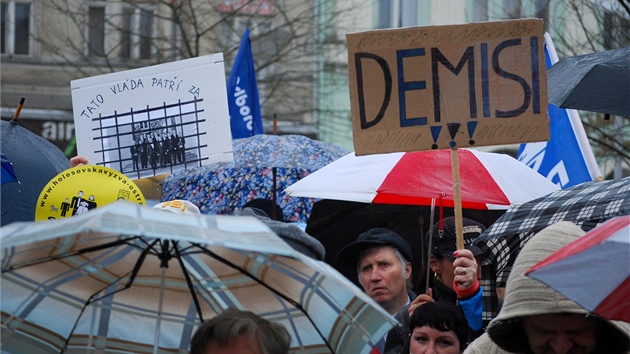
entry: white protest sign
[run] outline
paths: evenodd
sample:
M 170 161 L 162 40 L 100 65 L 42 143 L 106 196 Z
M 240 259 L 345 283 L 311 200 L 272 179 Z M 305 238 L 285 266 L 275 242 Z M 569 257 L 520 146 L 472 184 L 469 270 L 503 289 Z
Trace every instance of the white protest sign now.
M 90 164 L 101 165 L 117 170 L 134 179 L 158 175 L 217 162 L 233 160 L 231 136 L 223 55 L 214 54 L 195 58 L 76 80 L 71 82 L 73 109 L 78 154 L 87 157 Z

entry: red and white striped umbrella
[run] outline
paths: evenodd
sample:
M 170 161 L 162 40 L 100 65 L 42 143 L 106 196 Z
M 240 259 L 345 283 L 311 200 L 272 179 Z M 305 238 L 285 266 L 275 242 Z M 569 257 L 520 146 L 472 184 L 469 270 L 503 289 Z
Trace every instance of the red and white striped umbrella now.
M 539 263 L 526 272 L 528 276 L 543 282 L 598 316 L 612 320 L 620 320 L 630 323 L 630 302 L 628 301 L 630 292 L 630 214 L 613 218 L 588 232 L 583 236 L 564 247 Z
M 454 207 L 451 151 L 441 150 L 379 154 L 360 156 L 351 153 L 327 165 L 292 185 L 284 191 L 290 196 L 294 196 L 385 204 L 430 205 L 433 198 L 437 200 L 441 199 L 444 207 Z M 477 209 L 496 209 L 514 204 L 520 204 L 548 194 L 560 188 L 534 170 L 508 155 L 468 149 L 458 149 L 462 208 Z

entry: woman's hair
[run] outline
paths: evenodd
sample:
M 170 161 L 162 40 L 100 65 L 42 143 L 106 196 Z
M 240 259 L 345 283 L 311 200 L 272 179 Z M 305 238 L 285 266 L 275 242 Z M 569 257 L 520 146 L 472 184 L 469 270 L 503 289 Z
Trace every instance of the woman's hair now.
M 460 344 L 460 350 L 462 350 L 467 346 L 468 330 L 468 323 L 462 310 L 454 303 L 446 301 L 434 301 L 419 306 L 414 312 L 409 324 L 410 334 L 417 327 L 421 327 L 427 325 L 434 329 L 441 331 L 447 331 L 452 330 L 456 335 Z

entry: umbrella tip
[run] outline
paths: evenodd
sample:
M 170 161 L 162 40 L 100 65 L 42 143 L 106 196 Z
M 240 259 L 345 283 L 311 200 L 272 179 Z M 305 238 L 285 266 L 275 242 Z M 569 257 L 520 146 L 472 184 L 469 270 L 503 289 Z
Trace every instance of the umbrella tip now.
M 24 103 L 25 99 L 25 97 L 21 97 L 20 101 L 14 114 L 13 118 L 10 122 L 10 123 L 15 124 L 17 124 L 17 120 L 18 118 Z

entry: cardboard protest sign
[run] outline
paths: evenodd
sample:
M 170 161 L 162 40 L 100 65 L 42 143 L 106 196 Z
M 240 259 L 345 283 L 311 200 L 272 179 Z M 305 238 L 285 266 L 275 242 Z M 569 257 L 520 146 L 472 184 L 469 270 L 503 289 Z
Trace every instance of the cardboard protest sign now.
M 90 164 L 109 167 L 123 173 L 133 179 L 158 175 L 217 162 L 233 160 L 225 75 L 222 53 L 71 81 L 74 117 L 78 154 L 87 157 Z
M 347 34 L 349 65 L 349 78 L 355 154 L 360 155 L 379 153 L 507 144 L 549 140 L 549 122 L 547 116 L 547 84 L 543 45 L 543 21 L 536 19 L 456 25 L 406 28 L 364 32 Z

